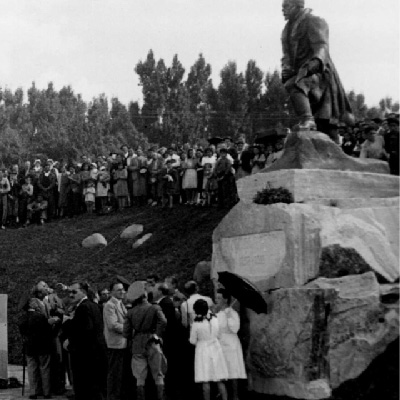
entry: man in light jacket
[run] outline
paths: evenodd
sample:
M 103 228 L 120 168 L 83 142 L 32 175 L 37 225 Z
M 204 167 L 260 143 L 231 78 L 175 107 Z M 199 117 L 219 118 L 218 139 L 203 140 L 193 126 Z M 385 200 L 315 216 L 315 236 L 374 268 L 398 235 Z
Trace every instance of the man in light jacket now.
M 107 387 L 107 400 L 121 400 L 124 359 L 126 358 L 127 346 L 127 340 L 122 336 L 124 320 L 127 311 L 122 301 L 126 293 L 122 283 L 117 282 L 113 282 L 110 287 L 111 298 L 105 304 L 103 309 L 104 329 L 104 334 L 107 346 L 108 364 Z

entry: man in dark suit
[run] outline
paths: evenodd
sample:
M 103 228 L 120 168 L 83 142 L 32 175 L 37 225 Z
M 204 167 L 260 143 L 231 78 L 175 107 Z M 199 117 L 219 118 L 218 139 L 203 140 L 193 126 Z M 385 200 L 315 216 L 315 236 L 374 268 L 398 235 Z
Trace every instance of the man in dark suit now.
M 179 380 L 181 377 L 179 369 L 183 366 L 178 363 L 180 359 L 177 354 L 177 349 L 180 348 L 182 337 L 180 330 L 181 325 L 175 309 L 173 301 L 170 296 L 170 289 L 166 283 L 158 283 L 155 288 L 154 295 L 154 302 L 159 305 L 167 321 L 167 324 L 164 333 L 162 337 L 163 341 L 163 350 L 168 362 L 168 370 L 166 376 L 166 390 L 172 398 L 175 393 L 172 393 L 172 388 L 175 392 L 179 387 Z
M 103 322 L 101 313 L 98 305 L 90 301 L 87 296 L 88 289 L 88 285 L 84 283 L 74 283 L 70 288 L 70 299 L 77 305 L 72 318 L 66 321 L 63 328 L 68 339 L 68 349 L 70 352 L 73 381 L 73 386 L 76 400 L 103 400 L 106 394 L 107 368 L 106 344 L 103 331 Z

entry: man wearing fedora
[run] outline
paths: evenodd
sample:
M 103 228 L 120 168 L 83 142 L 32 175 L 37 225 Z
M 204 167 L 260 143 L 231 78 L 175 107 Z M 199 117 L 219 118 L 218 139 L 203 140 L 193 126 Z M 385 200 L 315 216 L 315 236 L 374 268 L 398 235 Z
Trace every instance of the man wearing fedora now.
M 136 281 L 129 287 L 127 295 L 127 300 L 132 302 L 133 307 L 128 311 L 123 328 L 123 336 L 132 342 L 131 352 L 132 356 L 132 373 L 137 382 L 137 400 L 145 400 L 145 385 L 147 376 L 149 369 L 157 388 L 157 400 L 164 400 L 164 378 L 166 370 L 166 360 L 161 348 L 162 341 L 161 338 L 167 325 L 167 321 L 159 305 L 150 304 L 147 299 L 147 294 L 145 289 L 146 281 Z

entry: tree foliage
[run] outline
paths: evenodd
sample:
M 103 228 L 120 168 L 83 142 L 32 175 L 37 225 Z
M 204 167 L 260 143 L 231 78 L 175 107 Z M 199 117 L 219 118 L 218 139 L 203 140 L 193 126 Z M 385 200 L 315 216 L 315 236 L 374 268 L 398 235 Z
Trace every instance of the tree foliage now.
M 157 59 L 151 49 L 143 62 L 139 61 L 134 68 L 142 87 L 143 103 L 131 102 L 126 106 L 116 97 L 108 99 L 104 94 L 100 94 L 87 103 L 69 86 L 64 86 L 58 92 L 51 81 L 45 89 L 38 89 L 33 81 L 26 94 L 20 87 L 14 91 L 0 88 L 0 165 L 39 156 L 57 159 L 77 159 L 82 153 L 96 155 L 116 151 L 123 145 L 148 147 L 150 143 L 166 146 L 172 143 L 199 142 L 212 136 L 230 137 L 235 139 L 239 136 L 245 136 L 248 142 L 252 142 L 257 136 L 275 128 L 293 126 L 297 121 L 278 70 L 264 73 L 253 59 L 249 61 L 244 72 L 239 72 L 235 61 L 229 61 L 220 72 L 220 83 L 216 88 L 211 78 L 212 68 L 201 53 L 187 72 L 176 54 L 168 65 L 163 59 Z M 376 107 L 367 107 L 363 94 L 352 91 L 347 94 L 357 120 L 384 116 L 399 111 L 399 103 L 384 97 Z

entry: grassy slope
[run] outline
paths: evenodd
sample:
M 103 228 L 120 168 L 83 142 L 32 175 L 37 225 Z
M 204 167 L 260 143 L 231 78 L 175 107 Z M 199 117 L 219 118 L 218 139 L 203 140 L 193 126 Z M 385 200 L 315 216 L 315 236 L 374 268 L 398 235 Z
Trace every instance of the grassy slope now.
M 212 252 L 212 232 L 227 211 L 214 209 L 203 209 L 181 206 L 170 211 L 145 207 L 101 217 L 87 216 L 70 220 L 57 221 L 44 226 L 32 226 L 25 229 L 9 230 L 1 232 L 0 259 L 0 272 L 2 277 L 0 283 L 0 293 L 9 293 L 8 315 L 9 319 L 9 346 L 10 362 L 14 363 L 20 361 L 21 344 L 16 323 L 18 316 L 17 308 L 21 294 L 29 290 L 36 281 L 43 279 L 50 283 L 54 281 L 68 284 L 75 280 L 86 280 L 98 287 L 109 284 L 115 275 L 123 275 L 131 281 L 143 278 L 154 272 L 161 277 L 175 273 L 182 282 L 192 278 L 194 266 L 201 260 L 210 260 Z M 144 224 L 144 233 L 153 233 L 152 238 L 137 249 L 131 249 L 132 241 L 121 240 L 119 236 L 123 228 L 133 223 Z M 109 244 L 104 250 L 82 248 L 81 243 L 84 238 L 95 232 L 103 233 Z

